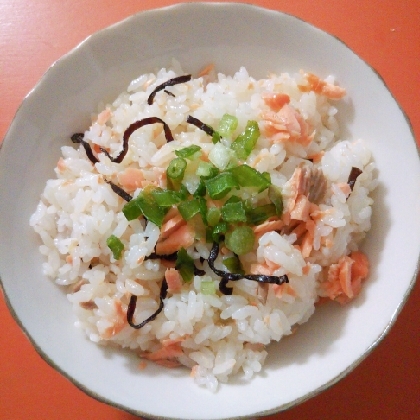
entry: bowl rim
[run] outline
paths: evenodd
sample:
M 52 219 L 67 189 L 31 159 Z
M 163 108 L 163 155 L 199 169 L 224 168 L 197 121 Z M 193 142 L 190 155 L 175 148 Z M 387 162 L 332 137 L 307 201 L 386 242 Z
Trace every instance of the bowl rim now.
M 16 111 L 0 145 L 0 153 L 5 153 L 4 149 L 11 140 L 10 135 L 22 109 L 29 99 L 48 78 L 51 73 L 56 71 L 69 60 L 74 53 L 82 48 L 87 44 L 102 36 L 102 34 L 116 29 L 142 17 L 148 18 L 157 13 L 169 13 L 177 9 L 201 7 L 214 8 L 235 7 L 253 9 L 259 13 L 268 13 L 280 16 L 286 16 L 308 26 L 313 30 L 319 31 L 338 41 L 347 49 L 353 53 L 368 67 L 374 72 L 401 112 L 406 122 L 417 150 L 417 156 L 420 162 L 420 147 L 416 139 L 410 119 L 378 71 L 364 59 L 356 53 L 342 40 L 338 37 L 293 14 L 259 5 L 232 1 L 224 2 L 195 1 L 177 3 L 161 7 L 138 11 L 108 26 L 102 28 L 87 36 L 75 46 L 52 63 L 22 100 Z M 408 299 L 416 283 L 420 268 L 420 250 L 419 252 L 416 267 L 404 295 L 386 326 L 364 353 L 363 353 L 345 369 L 326 383 L 298 398 L 270 409 L 260 411 L 247 415 L 219 418 L 225 420 L 234 420 L 265 416 L 285 411 L 310 399 L 326 390 L 341 380 L 356 368 L 375 349 L 391 330 Z M 66 372 L 51 359 L 40 347 L 22 322 L 14 309 L 7 292 L 0 273 L 0 290 L 3 294 L 6 305 L 13 318 L 36 351 L 44 361 L 84 393 L 98 401 L 137 416 L 165 420 L 184 420 L 184 418 L 176 417 L 156 416 L 152 414 L 128 407 L 122 403 L 118 403 L 100 395 L 83 384 Z

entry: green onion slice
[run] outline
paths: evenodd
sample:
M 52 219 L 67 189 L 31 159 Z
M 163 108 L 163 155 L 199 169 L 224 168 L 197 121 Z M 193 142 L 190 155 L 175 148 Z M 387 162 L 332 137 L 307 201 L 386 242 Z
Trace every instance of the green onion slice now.
M 199 211 L 200 213 L 204 224 L 206 225 L 208 224 L 207 219 L 207 202 L 205 198 L 203 197 L 198 197 L 197 199 L 199 202 Z
M 206 187 L 205 182 L 203 178 L 200 178 L 200 182 L 199 182 L 198 186 L 193 195 L 195 197 L 204 197 L 206 194 Z
M 193 258 L 188 255 L 187 251 L 182 247 L 177 254 L 177 258 L 175 263 L 175 267 L 179 272 L 184 282 L 189 283 L 193 280 L 194 274 L 194 262 Z
M 233 252 L 238 255 L 242 255 L 252 251 L 254 244 L 255 239 L 255 235 L 251 227 L 247 226 L 238 226 L 233 230 L 226 233 L 225 240 L 225 244 L 227 248 Z
M 171 207 L 171 206 L 179 204 L 183 199 L 183 198 L 182 194 L 176 191 L 171 190 L 167 190 L 159 188 L 157 188 L 151 192 L 158 206 L 167 207 Z
M 179 189 L 178 192 L 181 198 L 181 200 L 186 200 L 188 198 L 189 194 L 187 187 L 183 184 L 181 184 Z
M 158 205 L 153 194 L 155 187 L 151 186 L 150 188 L 146 187 L 137 197 L 126 204 L 125 205 L 122 210 L 127 220 L 133 220 L 143 215 L 147 219 L 152 222 L 159 227 L 161 227 L 163 222 L 164 217 L 168 209 Z
M 250 120 L 247 124 L 244 132 L 239 135 L 236 140 L 232 143 L 231 147 L 235 152 L 239 159 L 244 160 L 250 155 L 255 146 L 260 135 L 260 132 L 257 121 Z
M 182 217 L 187 221 L 194 217 L 194 216 L 200 212 L 201 208 L 200 204 L 200 200 L 196 198 L 194 198 L 194 199 L 182 202 L 183 203 L 179 204 L 178 209 Z
M 218 175 L 219 171 L 219 169 L 214 166 L 211 162 L 200 161 L 197 168 L 196 172 L 196 176 L 197 175 L 204 178 L 204 179 L 208 179 Z
M 167 209 L 159 206 L 153 196 L 151 192 L 146 188 L 140 193 L 136 199 L 138 202 L 143 214 L 145 218 L 154 223 L 156 226 L 161 227 L 163 222 L 164 217 L 167 213 Z
M 212 235 L 213 231 L 212 227 L 208 226 L 207 225 L 206 232 L 206 243 L 211 243 L 209 244 L 213 243 L 213 239 Z
M 274 205 L 276 209 L 276 214 L 280 217 L 283 213 L 283 199 L 281 189 L 273 185 L 272 184 L 269 188 L 268 192 L 268 196 L 270 200 Z
M 265 205 L 256 207 L 251 209 L 247 211 L 247 216 L 248 222 L 254 225 L 258 225 L 262 223 L 269 218 L 273 216 L 276 216 L 277 214 L 276 206 L 273 204 L 267 204 Z
M 212 143 L 215 144 L 219 142 L 220 142 L 220 138 L 221 138 L 220 134 L 216 131 L 214 131 L 212 137 Z
M 246 273 L 245 272 L 239 259 L 237 256 L 231 256 L 233 257 L 228 257 L 223 259 L 223 263 L 230 272 L 233 273 L 244 275 Z
M 222 198 L 226 196 L 230 192 L 233 187 L 238 187 L 238 184 L 232 173 L 228 172 L 223 172 L 218 175 L 206 181 L 206 186 L 209 196 L 213 199 L 217 200 Z
M 198 153 L 197 152 L 201 151 L 201 147 L 197 145 L 191 145 L 191 146 L 181 149 L 175 151 L 175 155 L 181 158 L 185 158 L 194 159 Z
M 167 169 L 167 177 L 172 180 L 176 181 L 180 181 L 183 179 L 185 171 L 187 164 L 186 160 L 180 157 L 177 157 L 170 162 Z
M 229 223 L 242 222 L 246 222 L 247 218 L 243 202 L 241 201 L 234 202 L 227 202 L 222 206 L 221 211 L 221 215 L 222 219 Z
M 234 177 L 240 187 L 253 187 L 258 188 L 259 192 L 263 191 L 271 185 L 271 182 L 261 173 L 255 169 L 245 164 L 232 168 L 230 171 Z
M 216 207 L 211 207 L 207 209 L 206 220 L 207 220 L 207 224 L 212 227 L 216 226 L 219 223 L 221 215 L 220 209 Z
M 120 239 L 115 236 L 116 235 L 110 235 L 112 236 L 108 237 L 106 242 L 112 253 L 115 260 L 119 260 L 121 257 L 122 253 L 124 249 L 124 246 Z
M 269 172 L 263 172 L 262 175 L 268 182 L 270 182 L 271 185 L 271 174 L 270 176 Z
M 241 200 L 238 196 L 234 195 L 233 195 L 228 199 L 226 200 L 225 204 L 241 202 Z
M 204 295 L 214 295 L 216 292 L 216 288 L 214 283 L 215 282 L 211 280 L 209 281 L 201 281 L 200 286 L 200 292 Z
M 123 213 L 128 221 L 130 221 L 138 218 L 143 215 L 141 208 L 137 199 L 132 199 L 131 201 L 125 204 L 122 210 Z
M 216 226 L 214 226 L 211 232 L 211 242 L 215 242 L 219 243 L 220 241 L 220 236 L 225 234 L 227 230 L 227 223 L 222 221 L 223 222 L 219 222 Z
M 229 114 L 224 114 L 221 119 L 219 123 L 218 131 L 219 133 L 222 137 L 226 137 L 231 136 L 231 135 L 238 126 L 238 118 Z

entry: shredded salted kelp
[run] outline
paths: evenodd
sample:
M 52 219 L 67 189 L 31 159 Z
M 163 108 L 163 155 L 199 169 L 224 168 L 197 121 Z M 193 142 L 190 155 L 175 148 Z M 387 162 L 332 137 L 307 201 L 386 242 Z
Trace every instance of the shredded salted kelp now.
M 166 88 L 174 85 L 179 84 L 185 83 L 191 80 L 192 76 L 191 74 L 187 74 L 189 75 L 184 75 L 170 79 L 156 87 L 153 91 L 149 96 L 147 101 L 148 105 L 152 105 L 155 97 L 158 92 L 163 90 L 166 91 Z
M 362 172 L 363 171 L 356 167 L 352 167 L 351 171 L 349 175 L 348 180 L 347 182 L 350 187 L 351 190 L 353 191 L 354 186 L 356 181 L 358 177 Z
M 117 163 L 121 163 L 126 155 L 128 151 L 128 145 L 129 139 L 133 132 L 139 129 L 144 126 L 154 124 L 162 124 L 167 142 L 170 142 L 174 140 L 173 135 L 168 125 L 161 119 L 157 117 L 147 117 L 133 123 L 124 131 L 123 138 L 123 147 L 120 153 L 116 157 L 112 157 L 106 149 L 100 147 L 100 151 L 104 153 L 111 161 Z M 100 161 L 94 154 L 91 147 L 84 139 L 84 133 L 76 133 L 71 136 L 72 142 L 82 144 L 86 152 L 88 159 L 94 164 Z
M 188 115 L 187 119 L 187 123 L 191 124 L 203 131 L 211 137 L 213 137 L 215 131 L 214 130 L 212 127 L 204 123 L 200 120 L 197 118 L 193 117 L 190 115 Z
M 98 158 L 94 155 L 91 147 L 89 143 L 87 143 L 84 139 L 84 134 L 82 133 L 76 133 L 71 136 L 71 141 L 75 144 L 81 144 L 84 148 L 87 156 L 90 161 L 94 164 L 98 162 L 99 162 Z
M 240 273 L 233 273 L 221 270 L 216 268 L 214 264 L 215 261 L 218 256 L 220 247 L 219 243 L 214 242 L 208 259 L 207 260 L 209 266 L 215 274 L 222 278 L 219 283 L 219 289 L 223 294 L 227 295 L 231 295 L 233 289 L 226 286 L 229 281 L 237 281 L 242 279 L 246 279 L 254 281 L 261 283 L 265 283 L 281 285 L 281 284 L 290 282 L 287 275 L 278 276 L 260 275 L 248 275 Z
M 139 329 L 151 321 L 155 320 L 158 314 L 162 311 L 164 306 L 164 302 L 163 302 L 167 295 L 168 285 L 165 279 L 163 279 L 160 292 L 160 300 L 158 309 L 150 316 L 139 324 L 133 323 L 134 311 L 135 313 L 137 302 L 137 295 L 131 295 L 127 311 L 127 322 L 132 328 Z
M 174 140 L 172 133 L 168 125 L 161 119 L 157 117 L 147 117 L 133 123 L 124 131 L 123 140 L 123 148 L 119 155 L 115 158 L 111 157 L 108 152 L 104 153 L 110 158 L 112 162 L 121 163 L 128 151 L 128 143 L 129 139 L 133 132 L 146 125 L 155 124 L 162 124 L 163 126 L 166 140 L 169 142 Z
M 123 199 L 128 202 L 130 202 L 133 198 L 132 196 L 122 189 L 122 188 L 110 181 L 106 181 L 111 187 L 112 190 Z

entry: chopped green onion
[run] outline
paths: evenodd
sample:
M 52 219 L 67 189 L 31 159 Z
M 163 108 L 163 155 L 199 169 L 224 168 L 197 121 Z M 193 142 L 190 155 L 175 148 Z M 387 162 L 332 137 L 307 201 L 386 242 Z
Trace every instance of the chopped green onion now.
M 197 145 L 191 145 L 191 146 L 178 150 L 175 151 L 175 155 L 181 158 L 187 158 L 194 159 L 196 156 L 197 152 L 201 151 L 201 147 Z
M 211 243 L 209 244 L 213 243 L 213 237 L 212 235 L 213 231 L 212 227 L 208 226 L 206 229 L 206 243 Z
M 277 187 L 273 185 L 272 184 L 269 188 L 268 192 L 268 196 L 270 200 L 274 205 L 276 209 L 276 215 L 281 216 L 283 212 L 283 201 L 282 194 L 280 188 Z
M 219 222 L 221 214 L 219 208 L 215 207 L 211 207 L 207 209 L 206 219 L 208 225 L 213 227 L 217 225 Z
M 116 235 L 111 235 L 107 240 L 106 242 L 108 247 L 109 247 L 113 254 L 113 256 L 115 260 L 119 260 L 121 257 L 123 249 L 124 251 L 124 246 L 120 239 L 115 236 Z
M 181 184 L 179 188 L 178 193 L 183 201 L 187 199 L 189 195 L 189 193 L 187 187 L 183 184 Z
M 270 182 L 271 185 L 271 174 L 270 176 L 269 172 L 263 172 L 262 175 L 268 182 Z
M 172 190 L 166 190 L 159 188 L 155 188 L 157 189 L 153 190 L 152 194 L 158 206 L 166 207 L 170 207 L 178 204 L 182 201 L 182 197 L 180 193 Z
M 203 178 L 200 178 L 200 180 L 198 186 L 195 191 L 193 195 L 195 197 L 204 197 L 206 194 L 206 187 L 205 182 Z
M 198 200 L 200 203 L 200 210 L 201 218 L 202 218 L 205 225 L 207 225 L 207 202 L 205 198 L 203 197 L 199 197 Z
M 227 229 L 227 223 L 225 222 L 221 222 L 214 226 L 211 235 L 212 241 L 210 242 L 220 242 L 220 236 L 226 233 Z
M 238 255 L 242 255 L 252 251 L 254 244 L 255 239 L 255 235 L 251 227 L 247 226 L 238 226 L 232 231 L 227 232 L 225 238 L 225 244 L 227 248 L 233 252 Z
M 251 153 L 255 146 L 260 135 L 259 127 L 257 122 L 250 120 L 247 124 L 244 132 L 239 135 L 236 140 L 232 143 L 231 147 L 235 152 L 239 159 L 245 160 Z
M 258 225 L 262 223 L 269 218 L 277 215 L 277 211 L 275 205 L 273 204 L 266 204 L 266 205 L 255 207 L 247 211 L 247 217 L 249 222 L 254 225 Z
M 237 182 L 232 174 L 228 172 L 223 172 L 218 175 L 206 181 L 206 186 L 209 196 L 213 199 L 220 199 L 226 196 L 230 192 L 232 188 L 238 186 Z
M 146 189 L 144 189 L 137 198 L 139 200 L 139 204 L 142 210 L 143 216 L 156 225 L 156 226 L 161 227 L 163 222 L 164 217 L 167 212 L 167 208 L 159 207 L 154 198 L 152 194 Z
M 224 145 L 224 144 L 220 142 L 215 144 L 213 148 L 209 151 L 208 157 L 209 161 L 216 167 L 221 170 L 224 170 L 234 162 L 238 160 L 235 153 L 231 148 Z
M 231 273 L 235 273 L 243 275 L 245 274 L 245 272 L 239 259 L 236 255 L 232 257 L 228 257 L 223 259 L 223 263 L 226 267 Z
M 238 121 L 237 117 L 228 114 L 224 114 L 221 119 L 219 123 L 218 131 L 219 133 L 222 137 L 229 137 L 238 126 Z
M 123 213 L 128 221 L 130 221 L 138 218 L 143 214 L 141 208 L 137 199 L 132 199 L 132 200 L 125 204 L 122 210 Z
M 182 247 L 177 254 L 177 258 L 175 263 L 175 267 L 179 272 L 184 282 L 189 283 L 193 280 L 194 274 L 194 262 L 193 258 L 188 255 L 187 251 Z
M 229 170 L 233 175 L 239 186 L 244 187 L 254 187 L 258 188 L 259 192 L 263 191 L 271 185 L 270 181 L 261 173 L 255 169 L 245 164 L 233 168 Z
M 156 190 L 154 186 L 144 188 L 137 197 L 126 204 L 123 208 L 123 212 L 127 219 L 128 220 L 132 220 L 142 215 L 147 219 L 152 222 L 159 227 L 161 227 L 163 222 L 164 217 L 168 209 L 158 205 L 153 195 L 153 191 Z
M 226 202 L 221 209 L 221 215 L 222 219 L 229 223 L 242 222 L 247 222 L 247 217 L 245 211 L 244 205 L 242 201 L 235 202 Z
M 198 199 L 194 198 L 194 199 L 187 201 L 185 201 L 180 204 L 179 203 L 178 209 L 180 213 L 184 220 L 188 221 L 189 220 L 193 217 L 200 212 L 200 202 Z
M 237 159 L 233 158 L 232 157 L 228 164 L 225 168 L 226 171 L 231 170 L 231 169 L 236 167 L 240 165 L 241 164 Z
M 197 168 L 196 172 L 196 176 L 197 175 L 206 179 L 207 179 L 211 178 L 215 176 L 219 173 L 219 169 L 214 166 L 211 162 L 200 161 Z
M 241 201 L 241 200 L 238 196 L 234 195 L 233 195 L 227 200 L 226 200 L 225 204 L 232 203 L 236 203 Z
M 220 138 L 221 138 L 220 134 L 216 131 L 214 131 L 212 136 L 212 140 L 213 144 L 215 144 L 219 142 L 220 142 Z
M 204 176 L 201 177 L 206 180 L 209 179 L 213 178 L 219 174 L 220 172 L 220 170 L 218 168 L 214 167 L 212 167 L 209 174 L 210 175 Z
M 203 197 L 198 197 L 197 199 L 199 202 L 200 213 L 204 224 L 207 225 L 207 203 L 205 198 Z
M 186 160 L 180 157 L 177 157 L 172 160 L 169 164 L 167 170 L 167 177 L 172 180 L 179 181 L 183 179 L 185 171 L 187 164 Z
M 216 288 L 214 283 L 215 282 L 211 280 L 209 281 L 201 281 L 200 286 L 200 292 L 204 295 L 214 295 L 216 292 Z

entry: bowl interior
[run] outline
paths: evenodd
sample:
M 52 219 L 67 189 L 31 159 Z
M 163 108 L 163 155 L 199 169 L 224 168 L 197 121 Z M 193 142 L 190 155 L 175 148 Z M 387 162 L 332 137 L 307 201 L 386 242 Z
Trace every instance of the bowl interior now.
M 196 4 L 192 3 L 141 13 L 94 35 L 53 65 L 22 104 L 3 143 L 0 155 L 0 270 L 3 287 L 11 309 L 27 334 L 44 358 L 91 395 L 132 412 L 150 417 L 216 419 L 258 415 L 284 409 L 331 385 L 355 366 L 375 345 L 393 322 L 415 281 L 420 247 L 419 193 L 420 189 L 420 168 L 417 147 L 407 119 L 377 73 L 337 39 L 292 16 L 243 4 Z M 354 303 L 343 308 L 336 305 L 327 305 L 317 310 L 314 316 L 296 335 L 271 346 L 263 373 L 249 382 L 238 378 L 214 394 L 195 386 L 184 369 L 169 370 L 150 365 L 142 371 L 137 368 L 138 360 L 128 353 L 98 346 L 88 340 L 73 324 L 75 320 L 63 291 L 42 275 L 42 258 L 38 251 L 38 239 L 29 226 L 29 218 L 35 209 L 46 180 L 55 176 L 53 170 L 59 155 L 61 146 L 68 143 L 69 135 L 88 128 L 91 113 L 96 111 L 98 102 L 112 100 L 134 78 L 145 72 L 169 65 L 172 58 L 179 60 L 186 72 L 195 73 L 206 64 L 214 63 L 218 71 L 231 74 L 244 65 L 254 78 L 266 76 L 268 72 L 297 72 L 302 69 L 325 77 L 331 73 L 348 92 L 348 97 L 339 105 L 340 121 L 345 138 L 363 138 L 369 145 L 378 168 L 379 186 L 376 192 L 372 228 L 364 247 L 371 261 L 372 273 L 361 295 Z

